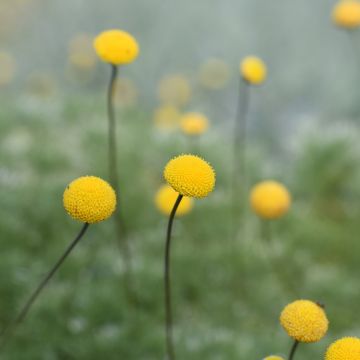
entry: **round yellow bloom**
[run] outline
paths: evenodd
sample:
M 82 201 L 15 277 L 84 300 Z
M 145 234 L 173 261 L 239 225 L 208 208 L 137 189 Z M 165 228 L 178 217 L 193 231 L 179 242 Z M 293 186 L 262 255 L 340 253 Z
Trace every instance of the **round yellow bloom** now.
M 180 123 L 181 130 L 186 134 L 189 135 L 199 135 L 205 132 L 208 128 L 209 124 L 208 119 L 204 115 L 199 113 L 191 112 L 192 113 L 187 113 L 181 118 Z
M 163 78 L 160 82 L 158 88 L 158 97 L 160 101 L 166 104 L 170 104 L 176 106 L 183 106 L 187 104 L 190 98 L 191 94 L 191 88 L 188 80 L 185 76 L 178 74 L 180 75 L 170 75 Z
M 175 106 L 169 105 L 163 105 L 155 110 L 154 115 L 154 122 L 157 127 L 164 130 L 172 130 L 178 127 L 180 116 L 181 116 L 179 111 Z
M 14 57 L 9 53 L 4 51 L 0 51 L 0 86 L 8 85 L 13 80 L 15 73 L 16 67 L 16 63 Z
M 100 59 L 106 62 L 110 63 L 114 65 L 118 65 L 127 64 L 133 62 L 137 57 L 139 53 L 139 47 L 137 42 L 135 38 L 127 32 L 119 30 L 109 30 L 103 32 L 95 38 L 94 43 L 94 47 L 96 52 Z
M 265 80 L 267 75 L 267 69 L 265 64 L 260 58 L 253 56 L 249 56 L 244 58 L 240 65 L 240 72 L 243 78 L 249 83 L 254 85 L 258 85 L 262 84 Z
M 262 360 L 284 360 L 284 358 L 280 356 L 272 355 L 267 357 L 266 357 Z
M 335 6 L 332 15 L 333 22 L 338 26 L 348 29 L 352 29 L 356 28 L 360 26 L 360 2 L 355 0 L 342 0 Z
M 279 218 L 285 214 L 288 210 L 291 204 L 291 197 L 288 191 L 284 185 L 275 181 L 268 180 L 259 183 L 252 188 L 250 195 L 250 200 L 251 206 L 257 215 L 265 219 L 275 219 Z
M 229 68 L 227 64 L 221 59 L 211 58 L 204 63 L 200 69 L 199 76 L 199 81 L 202 86 L 209 89 L 213 90 L 217 90 L 223 88 L 229 80 L 230 74 Z
M 155 203 L 157 207 L 162 213 L 166 215 L 170 215 L 179 193 L 174 190 L 171 186 L 167 185 L 163 185 L 156 194 L 155 199 Z M 188 197 L 183 197 L 181 202 L 177 209 L 176 216 L 181 216 L 185 215 L 191 211 L 193 207 L 193 199 Z
M 355 337 L 345 337 L 338 340 L 331 344 L 327 350 L 325 357 L 325 360 L 360 360 L 360 339 Z
M 300 342 L 310 343 L 319 341 L 324 337 L 328 329 L 328 325 L 329 323 L 325 313 L 322 307 L 314 302 L 307 300 L 297 300 L 287 305 L 282 312 L 280 318 L 280 323 L 291 338 Z
M 94 176 L 86 176 L 75 179 L 68 185 L 63 195 L 63 202 L 65 209 L 72 218 L 91 224 L 100 222 L 110 217 L 115 210 L 116 206 L 116 196 L 114 190 L 106 181 Z
M 184 196 L 199 198 L 205 197 L 214 189 L 215 183 L 215 173 L 211 165 L 198 156 L 192 155 L 180 155 L 169 161 L 164 170 L 164 177 L 168 184 L 172 186 L 177 192 Z

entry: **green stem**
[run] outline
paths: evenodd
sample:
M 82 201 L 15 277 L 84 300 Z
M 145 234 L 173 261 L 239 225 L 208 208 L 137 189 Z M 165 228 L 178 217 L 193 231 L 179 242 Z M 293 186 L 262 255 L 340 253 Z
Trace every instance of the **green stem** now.
M 299 343 L 297 340 L 295 340 L 291 349 L 290 354 L 288 360 L 293 360 L 294 356 L 295 353 L 298 347 Z
M 166 314 L 165 323 L 166 347 L 166 360 L 175 360 L 175 355 L 173 341 L 173 322 L 171 300 L 171 290 L 170 267 L 170 257 L 171 237 L 173 221 L 177 210 L 183 197 L 184 196 L 179 194 L 173 207 L 170 215 L 167 230 L 165 252 L 164 275 L 164 290 L 165 298 L 164 296 Z

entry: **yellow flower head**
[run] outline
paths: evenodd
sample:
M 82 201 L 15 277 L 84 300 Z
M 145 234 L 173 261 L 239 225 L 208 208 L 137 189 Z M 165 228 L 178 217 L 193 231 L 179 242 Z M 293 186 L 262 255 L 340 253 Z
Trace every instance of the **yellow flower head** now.
M 116 206 L 116 196 L 114 191 L 110 185 L 106 181 L 94 176 L 86 176 L 75 179 L 68 185 L 63 195 L 63 202 L 65 209 L 72 218 L 91 224 L 100 222 L 110 217 L 115 210 Z
M 338 340 L 331 344 L 327 350 L 325 357 L 325 360 L 360 360 L 360 339 L 355 337 L 345 337 Z
M 249 56 L 244 58 L 240 65 L 240 72 L 242 76 L 249 84 L 258 85 L 262 84 L 265 80 L 267 75 L 267 69 L 265 64 L 260 58 L 253 56 Z
M 207 117 L 199 113 L 191 112 L 192 113 L 187 113 L 181 118 L 180 123 L 181 130 L 186 134 L 189 135 L 199 135 L 203 133 L 208 129 L 209 123 Z
M 267 219 L 276 219 L 284 215 L 288 210 L 291 204 L 291 197 L 288 191 L 285 186 L 280 183 L 273 181 L 268 180 L 259 183 L 252 188 L 250 195 L 250 202 L 252 207 L 256 214 L 262 218 Z
M 267 357 L 266 357 L 262 360 L 284 360 L 284 358 L 280 356 L 272 355 Z
M 154 113 L 154 123 L 159 129 L 166 130 L 172 130 L 178 127 L 180 116 L 181 116 L 179 111 L 175 106 L 169 105 L 163 105 L 155 110 Z
M 329 323 L 324 310 L 321 306 L 314 302 L 307 300 L 297 300 L 287 305 L 282 312 L 280 318 L 280 323 L 291 338 L 300 342 L 310 343 L 319 341 L 324 337 L 328 329 L 328 325 Z
M 185 76 L 178 74 L 180 75 L 170 75 L 163 78 L 160 82 L 158 88 L 158 97 L 161 102 L 166 104 L 170 104 L 176 106 L 183 106 L 187 104 L 190 98 L 191 94 L 191 88 L 188 80 Z
M 100 59 L 104 61 L 114 65 L 118 65 L 127 64 L 133 62 L 137 57 L 139 53 L 139 47 L 137 42 L 135 38 L 127 32 L 119 30 L 109 30 L 101 33 L 95 38 L 94 43 L 94 47 L 96 52 Z
M 155 203 L 158 209 L 164 214 L 168 216 L 171 212 L 179 194 L 172 187 L 168 185 L 163 185 L 156 194 L 155 199 Z M 180 216 L 185 215 L 191 211 L 193 207 L 193 199 L 188 197 L 184 197 L 181 202 L 177 209 L 176 216 Z
M 332 15 L 333 22 L 338 26 L 343 28 L 350 29 L 354 29 L 360 26 L 360 2 L 356 0 L 342 0 L 335 6 Z
M 213 90 L 217 90 L 223 88 L 229 80 L 230 73 L 228 65 L 221 59 L 212 58 L 205 62 L 200 69 L 199 76 L 199 81 L 202 86 L 209 89 Z
M 174 190 L 184 196 L 199 198 L 204 198 L 214 189 L 215 183 L 215 173 L 211 165 L 198 156 L 192 155 L 180 155 L 169 161 L 164 170 L 164 177 L 168 184 L 172 186 Z
M 16 67 L 16 63 L 14 57 L 9 53 L 4 51 L 0 51 L 0 86 L 8 85 L 13 80 L 15 73 Z

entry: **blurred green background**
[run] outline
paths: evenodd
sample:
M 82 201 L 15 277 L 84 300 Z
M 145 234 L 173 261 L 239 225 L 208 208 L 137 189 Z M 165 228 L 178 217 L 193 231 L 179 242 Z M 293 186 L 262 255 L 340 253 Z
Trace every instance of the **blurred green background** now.
M 107 178 L 107 127 L 105 93 L 110 71 L 109 66 L 96 60 L 90 41 L 100 31 L 111 28 L 121 28 L 133 34 L 139 41 L 141 53 L 136 62 L 121 69 L 116 105 L 118 128 L 121 205 L 131 248 L 133 296 L 130 300 L 124 288 L 124 265 L 116 242 L 112 220 L 93 226 L 45 291 L 15 335 L 1 350 L 0 358 L 6 360 L 100 359 L 160 359 L 164 358 L 162 277 L 166 219 L 154 206 L 154 195 L 161 184 L 163 167 L 173 155 L 194 151 L 211 162 L 217 173 L 216 191 L 206 199 L 197 201 L 193 212 L 175 221 L 172 263 L 176 347 L 179 359 L 261 359 L 270 354 L 287 355 L 292 343 L 279 324 L 278 318 L 283 306 L 299 297 L 324 302 L 330 322 L 329 334 L 320 343 L 300 346 L 297 359 L 321 359 L 328 343 L 343 335 L 359 335 L 359 258 L 360 206 L 359 137 L 360 93 L 359 89 L 360 33 L 349 34 L 334 27 L 329 17 L 335 0 L 295 1 L 226 0 L 168 1 L 0 0 L 0 325 L 2 329 L 13 319 L 27 297 L 82 226 L 66 214 L 62 205 L 62 193 L 68 183 L 76 177 L 89 174 Z M 237 240 L 230 237 L 231 130 L 235 119 L 238 90 L 240 59 L 249 54 L 259 55 L 267 63 L 269 75 L 265 85 L 251 89 L 247 162 L 248 179 L 244 191 L 260 180 L 271 178 L 284 183 L 292 194 L 293 204 L 288 215 L 272 224 L 272 244 L 263 243 L 259 221 L 246 204 L 246 229 L 240 229 Z M 153 113 L 163 104 L 158 94 L 159 81 L 175 73 L 189 84 L 189 98 L 177 111 L 202 111 L 210 120 L 210 130 L 192 142 L 165 117 L 159 120 Z M 209 87 L 213 74 L 204 74 L 204 65 L 212 58 L 220 59 L 226 71 L 221 86 Z M 280 275 L 271 271 L 273 267 L 282 270 Z

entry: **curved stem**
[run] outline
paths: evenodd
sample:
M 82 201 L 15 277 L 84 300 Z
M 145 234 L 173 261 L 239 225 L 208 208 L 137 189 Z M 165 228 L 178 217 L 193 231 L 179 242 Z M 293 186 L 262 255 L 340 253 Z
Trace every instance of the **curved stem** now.
M 114 189 L 116 194 L 117 200 L 119 199 L 119 180 L 117 162 L 116 126 L 114 104 L 115 86 L 118 73 L 118 66 L 111 64 L 111 74 L 107 94 L 108 129 L 108 156 L 109 176 L 110 182 Z M 117 242 L 122 255 L 125 267 L 124 276 L 124 285 L 128 296 L 131 298 L 131 266 L 131 261 L 130 250 L 127 242 L 126 229 L 119 206 L 118 205 L 114 219 L 115 221 L 115 229 L 117 238 Z
M 173 336 L 172 331 L 173 325 L 172 318 L 171 295 L 170 267 L 170 255 L 171 237 L 173 221 L 177 210 L 183 196 L 179 194 L 174 205 L 170 215 L 167 230 L 165 251 L 164 278 L 165 302 L 166 318 L 165 322 L 166 342 L 166 360 L 174 360 L 175 356 L 173 342 Z
M 74 240 L 70 244 L 63 254 L 53 267 L 41 282 L 35 290 L 27 301 L 18 315 L 15 319 L 13 323 L 3 330 L 2 337 L 6 335 L 10 336 L 10 335 L 20 323 L 24 320 L 30 309 L 40 294 L 41 292 L 51 279 L 71 252 L 81 239 L 85 233 L 89 226 L 89 224 L 85 223 L 81 230 Z
M 300 343 L 296 340 L 295 340 L 291 349 L 290 354 L 288 360 L 293 360 L 294 356 L 294 355 L 299 344 Z

